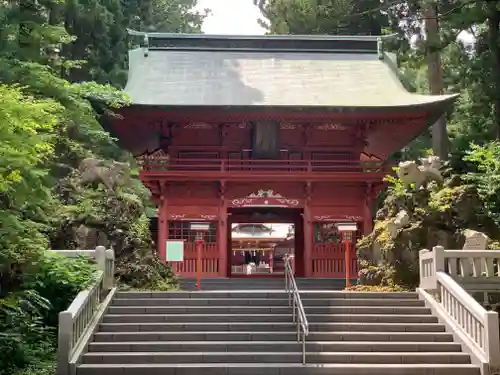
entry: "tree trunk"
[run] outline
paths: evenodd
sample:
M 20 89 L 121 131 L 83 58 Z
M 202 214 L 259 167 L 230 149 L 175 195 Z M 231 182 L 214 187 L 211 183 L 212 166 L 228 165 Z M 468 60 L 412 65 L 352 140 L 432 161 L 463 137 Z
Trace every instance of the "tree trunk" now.
M 497 139 L 500 139 L 500 30 L 499 32 L 500 24 L 500 10 L 497 9 L 495 1 L 490 7 L 490 13 L 488 25 L 489 30 L 488 31 L 489 45 L 492 56 L 492 65 L 491 69 L 492 75 L 492 82 L 493 118 L 496 126 L 495 131 L 495 135 Z
M 427 6 L 425 13 L 425 33 L 427 38 L 426 49 L 428 69 L 428 77 L 430 92 L 434 95 L 439 95 L 443 94 L 443 73 L 441 63 L 439 47 L 440 43 L 439 28 L 437 17 L 437 10 L 436 4 L 432 3 Z M 438 156 L 443 160 L 448 158 L 449 139 L 447 133 L 446 118 L 443 114 L 432 127 L 432 147 L 434 155 Z

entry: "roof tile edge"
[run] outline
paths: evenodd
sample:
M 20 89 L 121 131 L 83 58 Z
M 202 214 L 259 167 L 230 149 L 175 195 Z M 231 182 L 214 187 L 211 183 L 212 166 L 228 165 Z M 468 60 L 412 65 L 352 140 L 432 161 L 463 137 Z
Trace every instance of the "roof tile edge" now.
M 377 36 L 365 35 L 353 36 L 341 35 L 220 35 L 144 32 L 128 29 L 128 34 L 132 37 L 141 37 L 147 48 L 156 49 L 181 49 L 226 50 L 231 49 L 264 50 L 291 50 L 295 51 L 304 50 L 316 51 L 331 50 L 358 51 L 377 53 L 380 49 L 381 40 L 393 37 L 394 35 Z

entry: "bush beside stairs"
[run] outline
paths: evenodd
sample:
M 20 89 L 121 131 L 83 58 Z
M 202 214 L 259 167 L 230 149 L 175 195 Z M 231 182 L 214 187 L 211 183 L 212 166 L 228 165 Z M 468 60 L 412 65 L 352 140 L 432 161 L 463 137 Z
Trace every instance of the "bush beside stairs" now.
M 470 356 L 462 352 L 460 346 L 417 297 L 417 293 L 386 293 L 309 290 L 300 291 L 310 327 L 306 348 L 306 365 L 302 364 L 302 345 L 297 340 L 297 328 L 293 320 L 286 292 L 278 290 L 228 290 L 180 292 L 117 292 L 77 368 L 77 375 L 324 375 L 480 375 L 479 367 L 471 364 Z

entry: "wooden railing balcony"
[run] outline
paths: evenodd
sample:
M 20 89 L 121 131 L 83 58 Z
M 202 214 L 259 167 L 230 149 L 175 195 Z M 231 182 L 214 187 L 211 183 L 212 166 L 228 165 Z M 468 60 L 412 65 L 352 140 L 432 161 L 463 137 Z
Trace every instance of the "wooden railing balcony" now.
M 383 162 L 377 161 L 321 160 L 234 160 L 208 159 L 170 159 L 166 157 L 144 157 L 139 161 L 144 175 L 162 175 L 166 177 L 185 177 L 189 175 L 199 177 L 213 177 L 228 178 L 237 176 L 241 177 L 255 175 L 263 176 L 267 175 L 275 177 L 296 176 L 310 177 L 321 176 L 325 178 L 335 176 L 342 176 L 348 178 L 360 177 L 369 174 L 375 175 L 379 178 L 388 172 Z

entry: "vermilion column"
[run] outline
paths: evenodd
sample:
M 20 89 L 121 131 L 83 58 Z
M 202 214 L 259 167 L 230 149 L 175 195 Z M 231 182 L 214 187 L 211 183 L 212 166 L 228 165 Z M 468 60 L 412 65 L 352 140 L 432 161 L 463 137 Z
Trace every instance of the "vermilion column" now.
M 228 236 L 227 230 L 228 226 L 227 219 L 227 203 L 223 197 L 219 209 L 219 218 L 217 231 L 218 235 L 217 243 L 219 250 L 219 273 L 218 271 L 220 277 L 228 277 L 228 251 L 227 247 L 228 241 L 227 235 Z
M 160 202 L 158 212 L 158 246 L 157 244 L 160 259 L 166 264 L 166 241 L 168 236 L 167 219 L 167 205 L 166 199 L 163 194 L 160 198 Z
M 314 238 L 312 225 L 310 207 L 307 201 L 304 207 L 304 217 L 303 215 L 304 223 L 304 255 L 303 259 L 304 263 L 304 277 L 312 277 L 313 273 L 312 266 L 312 247 Z

